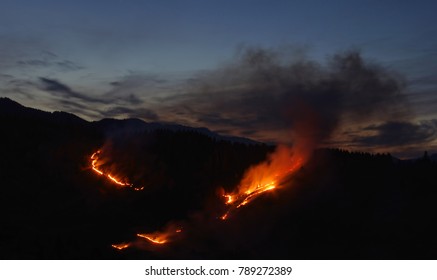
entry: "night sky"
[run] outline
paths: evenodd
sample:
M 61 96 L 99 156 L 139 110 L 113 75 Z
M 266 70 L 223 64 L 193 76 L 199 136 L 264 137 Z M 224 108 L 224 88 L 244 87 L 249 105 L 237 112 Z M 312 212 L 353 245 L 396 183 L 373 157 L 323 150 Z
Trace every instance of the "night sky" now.
M 269 142 L 288 142 L 296 136 L 314 139 L 319 145 L 374 152 L 390 152 L 401 157 L 419 155 L 425 150 L 437 152 L 437 26 L 437 1 L 285 1 L 281 0 L 195 1 L 117 1 L 1 0 L 0 5 L 0 94 L 28 106 L 44 110 L 70 112 L 90 121 L 108 117 L 119 118 L 137 117 L 147 121 L 173 122 L 193 126 L 207 127 L 220 133 L 242 136 Z

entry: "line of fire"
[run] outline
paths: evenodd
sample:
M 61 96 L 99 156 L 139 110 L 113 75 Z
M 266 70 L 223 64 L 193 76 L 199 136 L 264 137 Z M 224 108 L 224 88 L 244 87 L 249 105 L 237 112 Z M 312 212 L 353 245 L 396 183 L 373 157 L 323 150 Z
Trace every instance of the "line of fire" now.
M 101 176 L 105 177 L 113 183 L 119 186 L 124 187 L 128 187 L 133 189 L 136 191 L 140 191 L 144 189 L 143 185 L 142 187 L 137 187 L 132 184 L 128 182 L 122 181 L 121 179 L 117 179 L 114 175 L 103 170 L 99 169 L 99 155 L 101 154 L 101 150 L 97 151 L 91 155 L 90 160 L 91 158 L 91 167 L 94 172 Z
M 303 164 L 305 158 L 303 154 L 299 154 L 290 147 L 282 146 L 278 146 L 275 151 L 270 154 L 266 161 L 251 167 L 246 171 L 240 183 L 233 192 L 223 194 L 220 199 L 224 201 L 226 212 L 217 218 L 218 220 L 225 221 L 238 209 L 250 203 L 262 194 L 276 190 L 283 186 L 283 181 L 299 169 Z M 137 233 L 136 237 L 157 246 L 163 245 L 173 241 L 182 233 L 182 226 L 175 225 L 168 227 L 164 230 L 150 233 Z M 109 171 L 104 170 L 99 167 L 101 165 L 99 161 L 102 151 L 98 150 L 91 155 L 91 169 L 99 176 L 103 176 L 110 182 L 118 186 L 132 188 L 136 191 L 141 191 L 145 187 L 135 187 L 130 183 L 117 178 Z M 124 242 L 110 245 L 115 249 L 122 250 L 131 247 L 132 242 Z

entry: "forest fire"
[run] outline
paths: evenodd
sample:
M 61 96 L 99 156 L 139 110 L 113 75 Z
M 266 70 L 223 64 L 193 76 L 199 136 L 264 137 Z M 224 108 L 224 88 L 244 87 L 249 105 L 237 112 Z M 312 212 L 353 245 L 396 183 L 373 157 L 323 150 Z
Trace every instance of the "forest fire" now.
M 227 220 L 233 211 L 248 204 L 263 193 L 272 191 L 281 187 L 287 177 L 296 171 L 302 166 L 305 157 L 303 153 L 298 154 L 295 150 L 285 146 L 278 146 L 276 150 L 268 156 L 267 160 L 257 165 L 251 167 L 247 170 L 238 186 L 233 192 L 223 194 L 227 211 L 219 218 L 222 220 Z M 147 241 L 149 244 L 159 246 L 178 240 L 182 231 L 181 227 L 173 223 L 163 230 L 150 233 L 136 233 L 137 237 Z M 99 165 L 99 158 L 101 151 L 99 150 L 91 155 L 91 165 L 94 172 L 101 176 L 105 177 L 118 185 L 125 187 L 131 187 L 137 190 L 132 184 L 125 182 L 119 180 L 109 173 Z M 114 249 L 123 250 L 130 247 L 133 243 L 123 243 L 111 245 Z
M 223 195 L 226 199 L 225 204 L 230 206 L 229 207 L 228 211 L 220 217 L 222 220 L 226 220 L 229 216 L 230 212 L 247 204 L 263 193 L 274 190 L 279 187 L 284 179 L 289 175 L 296 171 L 303 163 L 304 156 L 298 154 L 290 148 L 283 146 L 278 146 L 275 152 L 270 155 L 267 161 L 261 163 L 248 169 L 236 191 L 230 194 Z
M 103 170 L 98 168 L 99 164 L 98 165 L 99 159 L 99 155 L 101 154 L 101 150 L 97 151 L 91 155 L 90 160 L 91 158 L 91 166 L 93 171 L 99 175 L 107 178 L 114 183 L 120 186 L 125 187 L 129 187 L 135 190 L 136 191 L 140 191 L 144 189 L 144 187 L 134 187 L 134 185 L 130 183 L 124 182 L 118 179 L 113 175 L 104 171 Z

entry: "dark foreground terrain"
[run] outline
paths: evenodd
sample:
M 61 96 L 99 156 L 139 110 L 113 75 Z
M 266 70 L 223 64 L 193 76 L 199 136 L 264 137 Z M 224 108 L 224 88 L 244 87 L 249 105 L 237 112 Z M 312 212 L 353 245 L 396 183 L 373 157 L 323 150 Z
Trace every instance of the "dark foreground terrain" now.
M 264 195 L 237 211 L 225 222 L 217 218 L 223 213 L 223 203 L 219 190 L 232 191 L 248 167 L 264 160 L 273 147 L 245 139 L 219 136 L 205 129 L 197 129 L 173 125 L 147 124 L 138 120 L 105 120 L 90 123 L 68 113 L 49 113 L 24 107 L 8 99 L 0 99 L 0 123 L 2 131 L 0 143 L 0 259 L 147 259 L 151 258 L 222 259 L 437 259 L 437 165 L 427 154 L 416 160 L 400 161 L 387 154 L 352 153 L 339 150 L 316 150 L 312 157 L 299 171 L 286 181 L 282 189 Z M 173 223 L 183 224 L 184 232 L 175 242 L 158 247 L 136 245 L 120 251 L 110 245 L 135 240 L 136 233 L 156 231 Z M 107 168 L 124 175 L 135 185 L 145 187 L 141 191 L 120 187 L 92 171 L 90 156 L 100 148 Z

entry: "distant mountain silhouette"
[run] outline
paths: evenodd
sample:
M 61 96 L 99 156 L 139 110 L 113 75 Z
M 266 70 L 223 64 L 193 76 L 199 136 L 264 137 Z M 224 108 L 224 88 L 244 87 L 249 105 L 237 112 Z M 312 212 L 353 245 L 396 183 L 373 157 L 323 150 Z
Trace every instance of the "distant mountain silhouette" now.
M 408 161 L 397 159 L 388 154 L 373 154 L 334 149 L 322 149 L 315 151 L 311 159 L 276 192 L 263 195 L 250 204 L 238 210 L 225 223 L 218 218 L 224 211 L 223 192 L 235 190 L 247 168 L 265 160 L 274 147 L 246 139 L 218 135 L 205 128 L 193 128 L 172 124 L 147 123 L 137 119 L 122 120 L 106 119 L 91 123 L 69 113 L 59 112 L 50 113 L 25 107 L 7 98 L 0 98 L 0 125 L 2 132 L 0 139 L 0 209 L 2 216 L 0 227 L 0 258 L 5 259 L 234 259 L 437 259 L 437 232 L 435 228 L 437 208 L 437 166 L 435 154 Z M 120 252 L 110 245 L 135 239 L 137 232 L 154 232 L 176 221 L 183 221 L 183 239 L 160 250 L 136 246 Z M 90 156 L 100 149 L 101 168 L 144 188 L 138 192 L 129 187 L 120 187 L 92 170 Z
M 159 130 L 180 131 L 192 131 L 200 133 L 210 137 L 214 139 L 258 145 L 262 143 L 250 139 L 241 137 L 220 135 L 204 127 L 198 128 L 190 127 L 177 124 L 152 122 L 148 123 L 139 119 L 132 118 L 123 120 L 113 119 L 104 119 L 92 123 L 94 128 L 101 129 L 106 132 L 112 132 L 117 131 L 123 133 Z M 75 115 L 70 113 L 57 111 L 51 113 L 32 108 L 26 107 L 8 98 L 2 97 L 0 99 L 0 114 L 16 117 L 38 118 L 47 121 L 69 124 L 78 124 L 85 125 L 86 121 Z
M 226 141 L 237 142 L 246 144 L 257 145 L 261 144 L 260 142 L 246 138 L 241 137 L 220 135 L 204 127 L 198 128 L 169 123 L 147 122 L 143 121 L 139 119 L 132 118 L 130 119 L 121 120 L 115 119 L 105 119 L 95 122 L 96 126 L 102 128 L 106 131 L 112 132 L 113 131 L 117 131 L 123 133 L 147 131 L 160 130 L 166 130 L 175 132 L 180 131 L 196 132 L 210 137 L 217 140 L 222 140 Z
M 63 123 L 74 124 L 82 124 L 86 122 L 86 121 L 72 114 L 58 111 L 51 113 L 32 108 L 26 107 L 8 98 L 0 98 L 0 114 L 3 116 L 10 116 L 16 118 L 35 118 L 43 120 Z
M 0 108 L 2 113 L 19 113 L 25 111 L 36 111 L 35 109 L 27 108 L 16 102 L 8 98 L 2 97 L 0 97 Z

